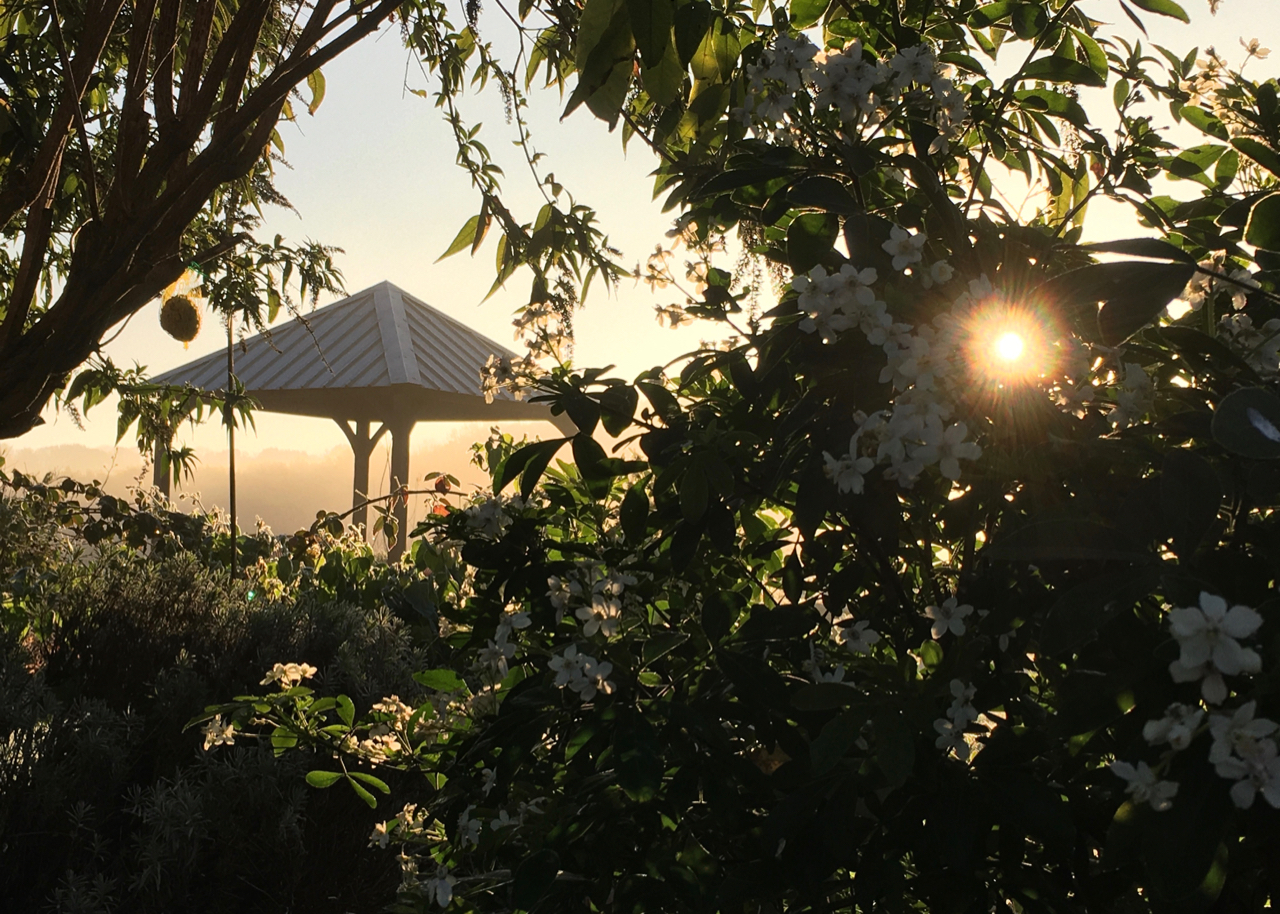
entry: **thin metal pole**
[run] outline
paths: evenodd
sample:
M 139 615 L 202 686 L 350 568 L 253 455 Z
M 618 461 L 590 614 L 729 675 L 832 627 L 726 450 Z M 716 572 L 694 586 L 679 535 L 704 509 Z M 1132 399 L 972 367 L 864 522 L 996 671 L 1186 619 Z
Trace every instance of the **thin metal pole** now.
M 235 453 L 235 421 L 230 398 L 234 388 L 234 372 L 233 313 L 229 313 L 227 320 L 227 392 L 228 400 L 224 408 L 224 419 L 228 430 L 229 452 L 229 501 L 230 523 L 230 575 L 234 579 L 237 573 L 237 507 Z

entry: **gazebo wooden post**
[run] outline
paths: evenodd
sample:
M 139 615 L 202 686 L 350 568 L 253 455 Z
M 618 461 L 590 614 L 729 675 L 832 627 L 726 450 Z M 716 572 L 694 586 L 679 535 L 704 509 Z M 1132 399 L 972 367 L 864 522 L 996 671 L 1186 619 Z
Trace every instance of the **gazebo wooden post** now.
M 345 421 L 337 420 L 352 448 L 354 457 L 353 490 L 353 508 L 352 523 L 365 528 L 365 536 L 368 540 L 367 527 L 370 460 L 372 451 L 382 437 L 388 431 L 388 426 L 384 424 L 370 435 L 370 420 L 361 419 L 349 424 Z
M 410 483 L 410 439 L 414 423 L 411 419 L 400 418 L 391 422 L 392 444 L 390 491 L 394 493 L 402 486 L 408 487 Z M 403 555 L 408 532 L 408 500 L 406 498 L 394 501 L 398 532 L 395 542 L 388 551 L 388 559 L 395 562 Z

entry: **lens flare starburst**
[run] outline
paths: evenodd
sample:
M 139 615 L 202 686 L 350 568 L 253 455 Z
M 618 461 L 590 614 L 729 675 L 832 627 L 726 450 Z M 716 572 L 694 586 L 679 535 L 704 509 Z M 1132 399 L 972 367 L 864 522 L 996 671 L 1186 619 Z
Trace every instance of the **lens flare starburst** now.
M 974 315 L 968 326 L 968 360 L 972 368 L 979 376 L 999 385 L 1024 382 L 1043 376 L 1048 368 L 1049 355 L 1045 331 L 1037 314 L 1002 303 L 985 308 Z

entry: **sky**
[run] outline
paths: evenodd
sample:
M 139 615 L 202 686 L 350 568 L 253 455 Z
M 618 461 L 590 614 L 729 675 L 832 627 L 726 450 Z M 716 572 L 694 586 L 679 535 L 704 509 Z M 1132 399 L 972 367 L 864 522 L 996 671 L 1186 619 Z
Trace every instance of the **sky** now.
M 259 237 L 313 238 L 345 249 L 338 261 L 351 294 L 386 279 L 512 349 L 512 310 L 527 301 L 528 279 L 518 273 L 507 289 L 481 303 L 492 281 L 495 231 L 474 260 L 463 254 L 435 264 L 463 223 L 479 209 L 479 198 L 456 163 L 451 132 L 432 103 L 405 90 L 431 87 L 391 28 L 358 45 L 325 68 L 327 95 L 317 113 L 280 126 L 290 167 L 279 172 L 277 184 L 299 211 L 270 210 Z M 624 152 L 618 135 L 581 108 L 562 122 L 562 99 L 551 90 L 532 92 L 529 115 L 535 147 L 548 155 L 544 163 L 579 201 L 596 208 L 600 225 L 630 265 L 643 260 L 664 237 L 672 219 L 652 197 L 653 154 L 637 140 Z M 344 436 L 330 421 L 261 413 L 255 429 L 236 439 L 240 474 L 261 474 L 262 488 L 240 498 L 246 518 L 259 513 L 278 529 L 291 529 L 320 507 L 347 508 L 351 459 Z M 576 321 L 576 365 L 614 366 L 626 378 L 691 350 L 712 330 L 706 325 L 669 330 L 655 322 L 654 305 L 676 299 L 627 280 L 610 294 L 598 283 Z M 0 447 L 10 467 L 108 479 L 115 488 L 130 485 L 141 461 L 127 438 L 116 451 L 114 404 L 98 405 L 81 430 L 68 416 L 46 411 L 46 425 Z M 1207 0 L 1184 0 L 1193 25 L 1147 15 L 1152 40 L 1177 50 L 1213 45 L 1232 62 L 1243 56 L 1237 39 L 1255 37 L 1278 52 L 1251 75 L 1273 75 L 1280 49 L 1280 0 L 1225 0 L 1217 17 L 1208 15 Z M 138 362 L 157 374 L 222 347 L 225 337 L 208 323 L 187 351 L 159 328 L 157 301 L 136 314 L 107 350 L 119 364 Z M 481 137 L 507 174 L 505 189 L 518 218 L 531 221 L 541 203 L 496 92 L 488 90 L 464 100 L 464 118 L 483 123 Z M 488 434 L 486 425 L 422 424 L 414 433 L 413 475 L 440 469 L 468 475 L 468 445 Z M 190 492 L 200 492 L 206 505 L 225 498 L 225 433 L 213 423 L 184 437 L 203 458 Z M 1137 232 L 1136 223 L 1119 208 L 1094 207 L 1088 229 L 1093 237 L 1128 237 Z M 1116 0 L 1082 0 L 1081 9 L 1130 33 Z M 481 18 L 482 36 L 500 44 L 509 31 L 491 7 Z M 550 425 L 508 426 L 515 434 L 548 435 Z M 387 454 L 373 458 L 373 476 L 386 467 Z M 273 473 L 280 493 L 297 493 L 285 499 L 271 494 Z

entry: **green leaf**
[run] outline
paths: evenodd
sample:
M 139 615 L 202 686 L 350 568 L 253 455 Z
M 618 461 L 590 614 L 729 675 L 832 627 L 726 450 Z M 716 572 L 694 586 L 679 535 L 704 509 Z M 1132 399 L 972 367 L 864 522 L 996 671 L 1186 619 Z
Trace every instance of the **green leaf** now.
M 1185 23 L 1190 23 L 1190 18 L 1183 8 L 1172 0 L 1128 0 L 1133 5 L 1143 10 L 1178 19 Z
M 305 779 L 308 784 L 314 787 L 323 789 L 330 787 L 343 778 L 342 772 L 314 770 L 308 773 Z
M 523 474 L 521 482 L 522 494 L 527 481 L 530 492 L 553 457 L 570 438 L 564 437 L 534 443 L 526 446 L 511 454 L 504 463 L 495 489 L 500 492 L 519 475 Z
M 740 38 L 731 22 L 725 18 L 717 17 L 712 20 L 710 27 L 690 62 L 692 73 L 698 79 L 713 82 L 724 82 L 729 80 L 733 74 L 741 46 Z M 696 98 L 691 104 L 696 104 Z
M 1023 68 L 1019 75 L 1024 79 L 1039 79 L 1047 81 L 1069 83 L 1086 86 L 1105 87 L 1106 83 L 1105 77 L 1100 76 L 1090 67 L 1073 60 L 1055 55 L 1041 58 L 1033 61 Z
M 1280 251 L 1280 192 L 1270 194 L 1257 201 L 1251 210 L 1245 232 L 1245 241 L 1257 247 L 1272 251 Z
M 706 474 L 700 465 L 693 463 L 686 470 L 680 484 L 679 496 L 681 511 L 685 519 L 690 523 L 698 523 L 706 512 L 709 499 L 709 486 Z
M 1275 175 L 1280 176 L 1280 154 L 1260 141 L 1251 137 L 1237 137 L 1230 140 L 1233 147 L 1241 152 Z
M 1010 16 L 1018 5 L 1014 0 L 996 0 L 998 1 L 980 7 L 969 16 L 968 23 L 971 28 L 978 29 L 988 28 L 1005 18 Z
M 1078 249 L 1089 252 L 1117 253 L 1168 261 L 1175 261 L 1195 265 L 1197 262 L 1194 256 L 1166 241 L 1156 238 L 1136 238 L 1080 245 Z
M 1014 8 L 1011 19 L 1015 34 L 1021 39 L 1026 40 L 1034 39 L 1044 32 L 1049 24 L 1049 15 L 1040 3 L 1023 3 Z
M 638 391 L 631 385 L 616 385 L 606 389 L 597 398 L 600 409 L 600 419 L 606 431 L 615 438 L 624 433 L 633 423 L 638 402 Z
M 797 275 L 807 272 L 830 255 L 839 230 L 839 217 L 832 213 L 807 213 L 797 217 L 787 229 L 787 258 L 793 272 Z
M 340 719 L 349 727 L 353 724 L 355 712 L 352 700 L 347 695 L 339 695 L 336 699 L 336 707 Z
M 377 800 L 368 790 L 355 780 L 352 776 L 348 776 L 346 780 L 358 797 L 366 803 L 371 808 L 376 808 L 377 804 Z
M 554 884 L 559 871 L 559 856 L 551 849 L 543 849 L 535 852 L 526 857 L 517 868 L 513 879 L 511 903 L 515 909 L 528 911 L 533 909 Z
M 421 685 L 432 690 L 449 693 L 461 691 L 467 688 L 465 683 L 454 671 L 442 669 L 415 672 L 412 678 Z
M 469 219 L 464 225 L 448 248 L 435 262 L 438 263 L 472 245 L 475 239 L 482 217 L 478 214 Z
M 633 545 L 640 543 L 645 537 L 650 507 L 649 500 L 642 484 L 637 484 L 629 488 L 619 507 L 619 519 L 627 542 Z
M 374 776 L 366 773 L 356 772 L 351 772 L 348 776 L 376 789 L 385 795 L 389 795 L 391 791 L 389 786 L 385 782 Z
M 1190 263 L 1158 263 L 1135 261 L 1093 264 L 1056 276 L 1042 284 L 1034 293 L 1037 299 L 1063 315 L 1083 336 L 1099 338 L 1108 345 L 1117 345 L 1155 318 L 1166 305 L 1182 291 L 1196 269 Z
M 665 54 L 655 67 L 642 66 L 640 75 L 643 89 L 658 106 L 668 106 L 679 97 L 686 74 L 685 68 L 681 63 L 674 43 L 669 43 Z
M 311 92 L 311 100 L 308 105 L 308 113 L 313 116 L 324 100 L 326 87 L 325 79 L 321 70 L 317 69 L 307 76 L 306 83 Z
M 661 64 L 672 42 L 673 10 L 672 0 L 626 0 L 632 35 L 645 66 L 652 68 Z
M 1184 561 L 1189 561 L 1217 518 L 1223 492 L 1218 474 L 1206 460 L 1191 451 L 1176 449 L 1165 453 L 1160 481 L 1160 499 L 1162 512 L 1171 530 L 1176 554 Z
M 1097 318 L 1101 341 L 1108 346 L 1118 346 L 1140 330 L 1152 323 L 1183 290 L 1197 268 L 1187 264 L 1135 264 L 1129 272 L 1135 277 L 1134 281 L 1107 301 L 1098 313 Z
M 865 715 L 856 711 L 847 711 L 828 722 L 810 745 L 810 761 L 814 776 L 819 776 L 834 768 L 856 741 L 867 719 Z M 851 688 L 844 686 L 848 691 L 853 692 Z
M 1158 569 L 1150 569 L 1136 574 L 1132 571 L 1117 572 L 1090 579 L 1060 594 L 1050 608 L 1039 634 L 1039 650 L 1047 656 L 1055 657 L 1090 641 L 1107 621 L 1149 592 L 1159 582 Z
M 1105 560 L 1144 563 L 1156 561 L 1156 556 L 1143 550 L 1115 528 L 1089 521 L 1070 519 L 1060 519 L 1045 521 L 1036 521 L 997 535 L 982 553 L 989 559 L 1032 562 Z
M 616 12 L 624 8 L 622 0 L 586 0 L 578 20 L 575 50 L 575 66 L 580 73 L 586 69 L 592 55 L 605 37 L 613 24 Z
M 873 728 L 875 739 L 876 764 L 892 787 L 898 787 L 905 783 L 913 770 L 915 759 L 915 734 L 902 712 L 892 709 L 885 709 L 876 714 L 873 721 Z
M 1183 106 L 1180 111 L 1180 116 L 1203 133 L 1216 139 L 1226 141 L 1230 138 L 1227 130 L 1220 120 L 1204 109 L 1194 106 Z
M 1078 29 L 1073 29 L 1072 33 L 1086 55 L 1088 64 L 1097 76 L 1105 82 L 1109 74 L 1108 60 L 1105 52 L 1099 43 L 1086 33 Z
M 614 736 L 613 747 L 616 764 L 615 770 L 618 784 L 635 802 L 647 802 L 655 797 L 662 783 L 663 765 L 654 731 L 643 715 L 632 712 L 620 721 Z
M 1214 413 L 1211 429 L 1215 440 L 1230 452 L 1246 457 L 1258 459 L 1280 459 L 1280 399 L 1265 389 L 1255 387 L 1235 391 L 1223 399 Z
M 704 0 L 693 0 L 678 7 L 675 13 L 674 20 L 676 44 L 681 67 L 688 66 L 704 39 L 711 25 L 714 14 L 711 5 Z
M 686 633 L 674 631 L 656 633 L 645 640 L 642 651 L 642 661 L 646 667 L 688 640 L 690 636 Z
M 1019 100 L 1024 108 L 1043 112 L 1066 121 L 1082 129 L 1086 128 L 1089 123 L 1088 115 L 1078 101 L 1064 94 L 1048 88 L 1035 88 L 1015 91 L 1015 98 Z
M 805 29 L 817 23 L 824 16 L 832 0 L 790 0 L 789 7 L 791 26 L 799 30 Z

